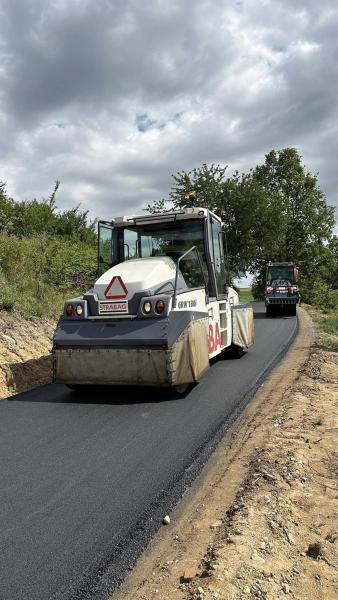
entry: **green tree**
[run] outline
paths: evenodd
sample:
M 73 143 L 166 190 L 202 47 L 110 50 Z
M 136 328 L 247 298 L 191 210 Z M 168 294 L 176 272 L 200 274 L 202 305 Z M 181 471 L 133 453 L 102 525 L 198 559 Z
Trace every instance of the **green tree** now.
M 331 285 L 333 289 L 338 290 L 338 238 L 335 234 L 331 239 L 328 245 L 328 247 L 330 254 L 330 263 L 328 268 L 328 272 L 326 276 L 326 279 L 329 285 Z
M 311 284 L 318 289 L 320 281 L 329 287 L 337 287 L 337 240 L 331 236 L 335 222 L 333 207 L 328 206 L 325 196 L 318 184 L 318 177 L 307 171 L 296 148 L 286 148 L 278 151 L 273 150 L 266 155 L 264 163 L 246 174 L 235 172 L 231 177 L 227 177 L 226 168 L 219 165 L 203 165 L 188 172 L 182 170 L 173 176 L 173 183 L 168 200 L 174 208 L 188 207 L 194 205 L 206 207 L 221 216 L 227 234 L 228 246 L 233 272 L 238 271 L 238 265 L 244 261 L 249 272 L 257 274 L 254 289 L 256 295 L 260 296 L 264 290 L 265 266 L 268 261 L 295 261 L 300 268 L 306 301 L 310 301 Z M 163 200 L 147 208 L 151 212 L 162 212 L 167 203 Z M 190 191 L 196 192 L 196 199 L 187 196 Z
M 88 223 L 88 211 L 81 211 L 80 206 L 62 211 L 58 211 L 56 203 L 56 196 L 60 183 L 56 181 L 53 191 L 49 198 L 41 200 L 34 199 L 30 201 L 15 201 L 7 196 L 5 183 L 0 183 L 0 230 L 21 237 L 30 237 L 36 235 L 60 236 L 61 237 L 78 239 L 94 245 L 96 242 L 95 225 L 95 221 Z
M 324 194 L 319 187 L 317 176 L 307 171 L 296 148 L 286 148 L 279 151 L 273 150 L 266 155 L 264 164 L 256 167 L 252 174 L 253 179 L 258 183 L 267 194 L 275 196 L 278 200 L 278 209 L 279 217 L 278 222 L 271 221 L 271 228 L 275 233 L 279 243 L 270 245 L 266 244 L 262 257 L 260 269 L 258 260 L 256 266 L 259 271 L 256 283 L 257 294 L 262 289 L 263 277 L 263 266 L 268 260 L 277 261 L 295 261 L 300 268 L 303 286 L 306 291 L 306 301 L 310 301 L 311 282 L 325 281 L 330 275 L 332 268 L 332 252 L 330 248 L 330 242 L 334 225 L 334 208 L 328 205 Z
M 260 266 L 260 258 L 264 253 L 264 245 L 278 244 L 276 233 L 271 231 L 271 222 L 277 223 L 281 216 L 278 210 L 278 198 L 276 194 L 267 193 L 253 177 L 251 173 L 247 174 L 240 174 L 236 172 L 230 177 L 226 177 L 226 167 L 215 165 L 208 166 L 205 164 L 189 172 L 182 171 L 173 176 L 174 183 L 169 196 L 175 208 L 196 204 L 209 209 L 221 217 L 227 237 L 228 252 L 230 257 L 231 269 L 234 274 L 238 272 L 240 264 L 245 263 L 249 271 L 253 272 Z M 196 200 L 187 198 L 187 193 L 192 190 L 196 192 Z

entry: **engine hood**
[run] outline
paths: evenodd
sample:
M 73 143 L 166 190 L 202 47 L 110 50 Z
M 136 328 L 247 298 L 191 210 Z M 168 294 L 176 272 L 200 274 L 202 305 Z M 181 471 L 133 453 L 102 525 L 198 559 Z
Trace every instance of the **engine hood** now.
M 137 293 L 144 291 L 153 294 L 172 290 L 174 286 L 176 270 L 176 266 L 173 260 L 168 257 L 148 257 L 150 258 L 131 259 L 117 265 L 105 272 L 96 282 L 94 286 L 94 291 L 100 300 L 111 299 L 124 299 L 129 300 Z M 180 277 L 179 286 L 182 287 L 182 278 Z

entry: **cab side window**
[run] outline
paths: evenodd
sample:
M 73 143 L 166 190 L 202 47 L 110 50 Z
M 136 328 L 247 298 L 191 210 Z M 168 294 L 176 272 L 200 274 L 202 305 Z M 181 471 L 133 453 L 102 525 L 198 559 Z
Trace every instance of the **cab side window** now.
M 217 293 L 217 295 L 222 295 L 225 291 L 224 287 L 225 283 L 225 272 L 224 261 L 223 244 L 221 223 L 217 220 L 214 217 L 210 216 L 211 242 L 212 247 L 211 249 L 212 259 L 214 263 L 215 274 Z

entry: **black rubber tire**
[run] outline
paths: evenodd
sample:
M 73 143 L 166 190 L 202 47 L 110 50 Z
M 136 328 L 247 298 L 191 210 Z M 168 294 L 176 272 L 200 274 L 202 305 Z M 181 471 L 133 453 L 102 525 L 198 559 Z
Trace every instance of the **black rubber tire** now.
M 278 310 L 278 307 L 269 305 L 271 306 L 266 307 L 268 308 L 267 309 L 266 313 L 267 317 L 273 317 L 277 314 Z
M 291 304 L 293 305 L 289 305 L 289 310 L 288 312 L 289 316 L 296 316 L 296 304 Z

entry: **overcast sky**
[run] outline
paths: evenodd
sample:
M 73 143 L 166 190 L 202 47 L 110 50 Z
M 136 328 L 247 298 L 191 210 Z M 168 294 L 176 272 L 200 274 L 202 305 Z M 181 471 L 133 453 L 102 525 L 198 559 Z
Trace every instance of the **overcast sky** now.
M 319 173 L 319 181 L 331 204 L 338 205 L 338 6 L 336 0 L 221 0 L 0 0 L 0 180 L 7 182 L 8 193 L 19 200 L 49 196 L 56 178 L 62 181 L 57 204 L 64 209 L 79 202 L 95 216 L 106 218 L 139 211 L 150 202 L 169 195 L 171 173 L 212 162 L 229 165 L 229 176 L 234 169 L 246 170 L 264 161 L 264 155 L 272 148 L 297 147 L 310 171 Z

